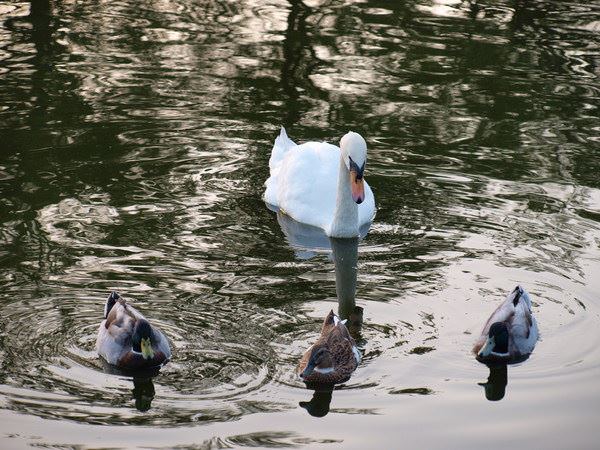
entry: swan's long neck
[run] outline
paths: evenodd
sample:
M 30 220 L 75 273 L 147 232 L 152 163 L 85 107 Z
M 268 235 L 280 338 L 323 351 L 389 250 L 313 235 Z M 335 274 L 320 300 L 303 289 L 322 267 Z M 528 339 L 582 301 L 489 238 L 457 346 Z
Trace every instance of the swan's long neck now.
M 351 237 L 356 237 L 359 235 L 358 228 L 358 206 L 352 197 L 350 182 L 350 177 L 342 155 L 340 155 L 336 207 L 334 213 L 333 221 L 330 227 L 330 231 L 329 235 L 333 237 L 340 237 L 344 238 Z

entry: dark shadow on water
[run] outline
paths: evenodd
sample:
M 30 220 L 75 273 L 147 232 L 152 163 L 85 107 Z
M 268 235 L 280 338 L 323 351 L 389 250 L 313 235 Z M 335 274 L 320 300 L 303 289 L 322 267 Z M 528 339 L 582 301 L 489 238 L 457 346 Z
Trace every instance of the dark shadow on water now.
M 4 26 L 13 32 L 22 33 L 29 41 L 33 43 L 36 51 L 35 65 L 38 67 L 43 64 L 49 64 L 44 58 L 53 56 L 53 54 L 62 52 L 65 48 L 57 43 L 55 36 L 56 32 L 60 26 L 59 20 L 54 14 L 54 7 L 53 2 L 46 0 L 31 1 L 29 16 L 9 17 L 4 21 Z
M 283 53 L 283 61 L 280 80 L 282 90 L 285 96 L 285 113 L 282 121 L 284 126 L 290 126 L 298 122 L 302 116 L 310 107 L 302 97 L 304 92 L 310 92 L 312 96 L 328 101 L 328 93 L 315 86 L 310 76 L 322 63 L 317 56 L 313 46 L 310 28 L 307 24 L 307 20 L 314 12 L 300 0 L 289 0 L 290 5 L 285 36 L 282 47 Z
M 299 402 L 299 406 L 305 409 L 312 417 L 324 417 L 329 413 L 333 390 L 334 389 L 333 385 L 321 385 L 307 384 L 307 388 L 315 390 L 310 401 L 304 402 Z
M 155 396 L 155 389 L 152 379 L 158 375 L 160 368 L 158 367 L 150 369 L 140 370 L 132 370 L 122 369 L 107 363 L 106 361 L 102 360 L 103 370 L 106 373 L 123 377 L 131 378 L 133 383 L 132 396 L 135 403 L 135 408 L 142 412 L 148 411 L 151 407 L 151 403 Z
M 490 401 L 498 401 L 504 398 L 508 380 L 507 373 L 507 364 L 502 364 L 500 365 L 494 365 L 488 366 L 490 371 L 487 381 L 486 383 L 477 383 L 484 388 L 486 399 Z
M 420 387 L 416 388 L 393 389 L 388 392 L 391 395 L 431 395 L 435 393 L 432 389 L 424 387 Z

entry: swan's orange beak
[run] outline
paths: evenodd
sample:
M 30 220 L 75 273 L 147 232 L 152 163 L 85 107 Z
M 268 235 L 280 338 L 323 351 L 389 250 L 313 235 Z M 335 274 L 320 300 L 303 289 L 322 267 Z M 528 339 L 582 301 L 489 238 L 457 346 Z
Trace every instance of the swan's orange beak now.
M 358 204 L 362 203 L 365 197 L 364 188 L 364 184 L 362 174 L 359 176 L 356 170 L 350 170 L 351 188 L 351 192 L 353 200 Z

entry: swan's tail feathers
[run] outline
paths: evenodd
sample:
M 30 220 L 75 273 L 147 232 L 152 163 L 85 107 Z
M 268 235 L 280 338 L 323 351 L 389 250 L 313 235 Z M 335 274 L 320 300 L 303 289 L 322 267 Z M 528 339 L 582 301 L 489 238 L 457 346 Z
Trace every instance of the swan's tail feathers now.
M 286 150 L 291 147 L 297 145 L 291 140 L 290 140 L 288 136 L 284 127 L 282 126 L 280 131 L 280 135 L 277 137 L 275 142 L 275 146 L 279 146 L 285 148 Z
M 275 140 L 271 156 L 269 163 L 270 168 L 272 169 L 279 164 L 279 163 L 290 149 L 297 145 L 291 140 L 288 137 L 284 127 L 282 125 L 281 129 L 280 134 Z

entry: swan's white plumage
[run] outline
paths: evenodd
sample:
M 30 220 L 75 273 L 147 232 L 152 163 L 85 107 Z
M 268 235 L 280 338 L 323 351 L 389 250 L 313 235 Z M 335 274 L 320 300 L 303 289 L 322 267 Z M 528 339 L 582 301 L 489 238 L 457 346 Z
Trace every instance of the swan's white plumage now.
M 336 207 L 339 171 L 341 152 L 339 147 L 323 142 L 309 142 L 298 145 L 289 139 L 283 127 L 280 135 L 276 138 L 269 163 L 270 176 L 265 183 L 266 189 L 263 197 L 265 202 L 279 209 L 297 221 L 321 228 L 328 234 L 333 220 Z M 358 218 L 357 229 L 371 222 L 375 214 L 375 200 L 371 189 L 365 180 L 364 185 L 365 199 L 358 206 Z

